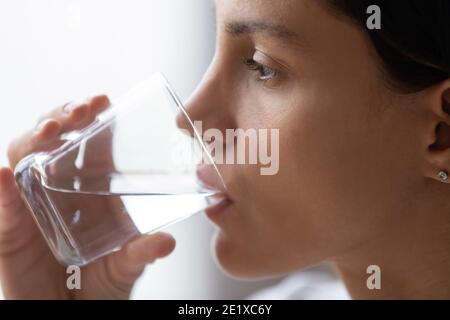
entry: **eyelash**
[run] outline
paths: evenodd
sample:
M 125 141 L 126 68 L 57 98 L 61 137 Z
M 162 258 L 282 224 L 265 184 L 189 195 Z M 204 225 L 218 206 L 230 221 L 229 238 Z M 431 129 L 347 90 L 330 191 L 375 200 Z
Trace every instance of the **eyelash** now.
M 260 63 L 256 61 L 252 58 L 248 59 L 245 59 L 244 62 L 248 69 L 257 72 L 261 75 L 258 77 L 258 81 L 266 82 L 271 80 L 275 78 L 278 74 L 278 71 L 274 69 Z M 269 75 L 265 75 L 266 72 L 272 73 Z

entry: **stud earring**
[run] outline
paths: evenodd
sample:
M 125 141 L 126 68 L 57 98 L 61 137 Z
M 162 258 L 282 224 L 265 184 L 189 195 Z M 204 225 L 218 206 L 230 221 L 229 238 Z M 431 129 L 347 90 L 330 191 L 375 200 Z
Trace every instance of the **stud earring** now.
M 448 178 L 448 172 L 446 170 L 442 170 L 438 173 L 438 177 L 443 181 L 447 180 Z

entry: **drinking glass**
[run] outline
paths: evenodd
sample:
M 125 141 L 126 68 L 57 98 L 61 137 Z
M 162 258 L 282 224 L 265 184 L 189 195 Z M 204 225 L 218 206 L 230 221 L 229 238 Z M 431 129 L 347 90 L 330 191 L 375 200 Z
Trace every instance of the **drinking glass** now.
M 85 265 L 122 247 L 125 243 L 142 234 L 151 233 L 190 216 L 221 200 L 226 189 L 221 176 L 199 133 L 166 79 L 161 73 L 156 73 L 117 99 L 113 99 L 109 108 L 99 114 L 92 123 L 83 129 L 64 133 L 60 138 L 60 144 L 54 150 L 32 154 L 21 160 L 15 170 L 15 176 L 24 198 L 38 226 L 57 260 L 66 265 Z M 187 123 L 190 130 L 182 130 L 177 125 L 181 117 L 182 122 Z

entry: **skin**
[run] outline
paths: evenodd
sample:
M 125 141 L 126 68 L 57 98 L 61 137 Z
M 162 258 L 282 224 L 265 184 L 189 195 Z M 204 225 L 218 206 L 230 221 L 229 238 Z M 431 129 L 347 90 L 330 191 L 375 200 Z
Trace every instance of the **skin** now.
M 402 94 L 389 87 L 374 50 L 362 30 L 316 1 L 298 0 L 271 1 L 249 0 L 217 0 L 217 43 L 216 54 L 202 82 L 186 104 L 186 109 L 192 120 L 203 120 L 203 130 L 210 128 L 276 128 L 280 130 L 280 168 L 277 175 L 263 177 L 256 165 L 219 165 L 220 170 L 227 186 L 230 203 L 220 213 L 211 218 L 218 228 L 213 241 L 214 254 L 218 263 L 226 273 L 238 278 L 263 278 L 284 274 L 325 261 L 332 263 L 344 281 L 353 298 L 450 298 L 450 219 L 449 186 L 436 175 L 441 169 L 450 169 L 450 129 L 450 117 L 446 111 L 450 103 L 450 79 L 417 93 Z M 8 297 L 19 297 L 30 290 L 16 272 L 18 267 L 26 268 L 35 258 L 35 249 L 23 236 L 16 221 L 26 215 L 20 200 L 9 169 L 1 169 L 0 174 L 0 279 Z M 31 150 L 42 148 L 51 138 L 50 130 L 61 131 L 61 120 L 56 114 L 42 129 L 42 137 L 32 140 L 28 135 L 14 143 L 10 150 L 12 165 Z M 382 290 L 367 290 L 368 265 L 379 265 L 382 273 Z M 50 282 L 54 265 L 48 260 L 37 270 L 25 269 L 31 279 L 47 276 Z M 61 292 L 60 284 L 51 287 L 36 283 L 41 296 L 44 286 L 48 296 L 56 296 L 55 287 Z M 251 58 L 267 67 L 249 68 L 243 61 Z M 135 254 L 152 260 L 151 253 L 143 251 Z M 82 293 L 88 296 L 101 294 L 87 289 Z M 165 254 L 173 248 L 167 240 Z M 155 245 L 156 241 L 147 238 L 142 240 Z M 127 282 L 130 289 L 137 276 Z M 30 292 L 26 297 L 37 296 L 38 292 Z

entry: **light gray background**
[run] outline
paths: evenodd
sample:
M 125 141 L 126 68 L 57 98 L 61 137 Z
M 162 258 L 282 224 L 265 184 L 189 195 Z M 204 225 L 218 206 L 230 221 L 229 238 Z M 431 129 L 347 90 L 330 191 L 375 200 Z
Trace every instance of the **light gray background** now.
M 114 97 L 157 70 L 164 72 L 182 99 L 187 98 L 201 78 L 213 55 L 215 30 L 212 0 L 64 0 L 0 0 L 0 165 L 6 165 L 6 149 L 10 140 L 22 132 L 34 126 L 37 117 L 47 110 L 70 100 L 82 99 L 95 93 L 107 93 Z M 153 299 L 241 298 L 267 283 L 261 282 L 252 283 L 235 281 L 223 275 L 214 264 L 210 254 L 210 242 L 212 227 L 202 214 L 167 229 L 176 237 L 178 245 L 174 254 L 149 266 L 133 292 L 133 299 Z

